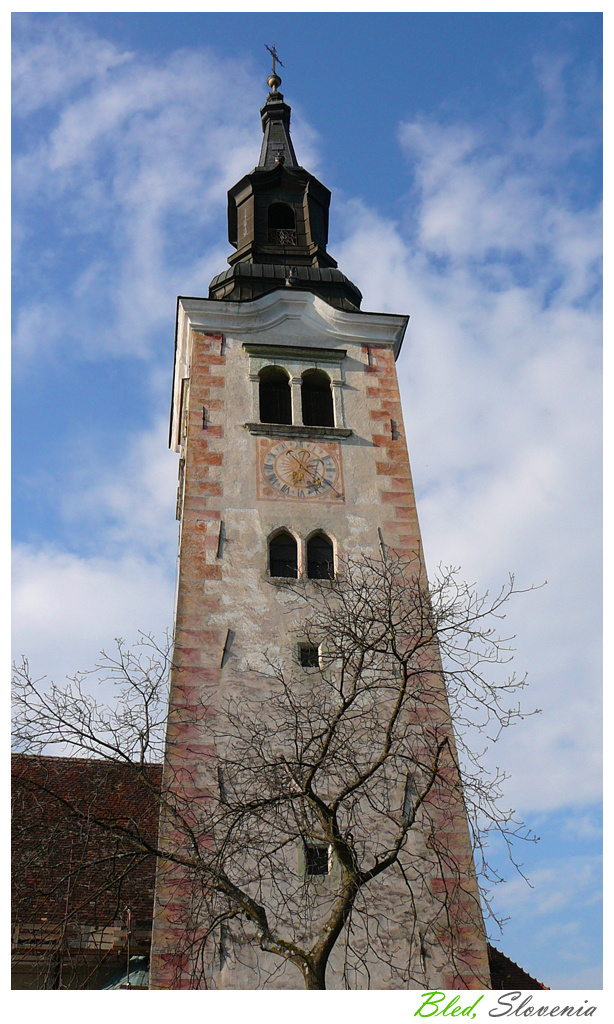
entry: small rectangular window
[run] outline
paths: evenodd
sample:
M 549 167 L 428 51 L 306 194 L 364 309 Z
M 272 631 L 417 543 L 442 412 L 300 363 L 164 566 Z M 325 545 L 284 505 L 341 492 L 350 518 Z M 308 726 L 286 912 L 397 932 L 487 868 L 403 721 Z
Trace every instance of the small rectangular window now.
M 329 854 L 327 846 L 318 846 L 305 843 L 305 872 L 307 876 L 316 876 L 327 875 L 329 872 Z
M 225 783 L 224 779 L 223 768 L 218 764 L 217 770 L 218 782 L 219 796 L 219 800 L 221 804 L 226 804 L 228 803 Z
M 319 647 L 306 644 L 299 644 L 299 659 L 301 667 L 319 667 Z

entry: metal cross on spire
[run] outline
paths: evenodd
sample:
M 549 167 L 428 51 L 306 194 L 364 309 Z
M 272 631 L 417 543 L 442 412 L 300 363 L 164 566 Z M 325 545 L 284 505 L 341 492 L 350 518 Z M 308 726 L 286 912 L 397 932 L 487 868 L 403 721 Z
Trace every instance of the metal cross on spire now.
M 272 47 L 268 46 L 268 44 L 264 44 L 266 49 L 268 50 L 272 57 L 272 71 L 273 75 L 277 75 L 276 68 L 276 61 L 281 67 L 285 67 L 277 55 L 276 49 L 274 43 Z

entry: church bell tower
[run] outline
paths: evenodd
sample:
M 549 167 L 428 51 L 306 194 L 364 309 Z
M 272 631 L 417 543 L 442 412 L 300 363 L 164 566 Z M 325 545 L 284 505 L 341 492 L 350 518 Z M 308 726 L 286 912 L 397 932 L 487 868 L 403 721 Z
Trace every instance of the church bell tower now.
M 245 702 L 258 699 L 266 717 L 267 665 L 288 665 L 307 688 L 318 663 L 319 649 L 295 642 L 311 587 L 327 585 L 348 559 L 394 557 L 422 562 L 422 550 L 395 367 L 408 323 L 408 316 L 361 311 L 362 295 L 327 251 L 330 191 L 298 163 L 290 135 L 290 107 L 285 103 L 274 61 L 267 99 L 261 110 L 263 138 L 258 165 L 228 192 L 229 267 L 210 282 L 208 298 L 178 298 L 170 444 L 180 457 L 177 515 L 180 529 L 175 635 L 164 787 L 194 820 L 190 843 L 209 849 L 218 838 L 199 832 L 197 808 L 228 804 L 223 775 L 217 769 L 221 742 L 215 730 L 224 706 L 240 721 Z M 364 971 L 348 978 L 342 937 L 327 966 L 327 988 L 486 988 L 490 985 L 485 935 L 460 784 L 455 780 L 456 803 L 439 828 L 462 872 L 453 900 L 438 917 L 438 901 L 450 882 L 442 865 L 431 864 L 415 900 L 383 879 L 374 893 L 376 926 L 362 942 Z M 150 985 L 154 988 L 301 988 L 300 978 L 291 964 L 239 936 L 239 912 L 199 922 L 185 941 L 187 917 L 194 922 L 216 884 L 212 875 L 200 879 L 200 898 L 182 865 L 191 861 L 183 836 L 184 856 L 170 872 L 161 867 L 157 878 Z M 335 865 L 329 846 L 304 844 L 297 849 L 283 839 L 288 873 L 296 872 L 316 918 L 319 904 L 334 899 Z M 171 847 L 180 829 L 167 801 L 161 817 L 161 841 Z M 253 883 L 249 898 L 267 903 L 261 883 Z M 245 875 L 252 870 L 247 839 Z M 300 582 L 304 600 L 298 600 L 295 588 Z

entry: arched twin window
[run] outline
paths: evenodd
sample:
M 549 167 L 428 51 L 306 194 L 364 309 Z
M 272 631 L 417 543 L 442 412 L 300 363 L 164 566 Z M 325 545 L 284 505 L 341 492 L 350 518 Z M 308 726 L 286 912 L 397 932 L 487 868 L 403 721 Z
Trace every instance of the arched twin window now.
M 297 579 L 298 574 L 297 541 L 289 532 L 281 530 L 269 541 L 269 572 L 272 577 Z
M 318 532 L 311 537 L 307 542 L 307 576 L 311 579 L 334 579 L 333 545 L 328 537 L 322 532 Z
M 334 426 L 333 402 L 330 378 L 323 371 L 315 369 L 309 369 L 302 374 L 302 384 L 301 388 L 303 424 L 310 426 Z
M 259 371 L 259 402 L 261 423 L 282 424 L 292 424 L 292 406 L 290 380 L 287 371 L 277 366 L 268 366 Z M 334 426 L 333 398 L 330 378 L 323 370 L 309 369 L 302 374 L 301 393 L 302 414 L 303 426 Z
M 269 540 L 269 572 L 271 577 L 282 578 L 298 578 L 298 546 L 295 538 L 288 530 L 280 530 Z M 312 579 L 334 579 L 334 560 L 333 545 L 329 538 L 322 531 L 318 531 L 307 540 L 306 549 L 306 562 L 307 578 Z
M 286 424 L 292 424 L 291 395 L 289 377 L 286 371 L 278 367 L 272 366 L 261 370 L 259 374 L 260 379 L 259 388 L 260 419 L 261 423 Z

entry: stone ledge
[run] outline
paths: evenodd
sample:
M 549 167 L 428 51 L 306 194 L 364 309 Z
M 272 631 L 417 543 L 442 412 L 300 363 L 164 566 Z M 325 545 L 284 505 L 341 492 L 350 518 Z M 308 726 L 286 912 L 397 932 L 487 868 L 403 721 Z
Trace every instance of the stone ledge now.
M 285 438 L 298 438 L 318 440 L 335 440 L 352 436 L 353 430 L 346 428 L 325 427 L 283 424 L 271 424 L 247 422 L 245 426 L 251 434 Z

